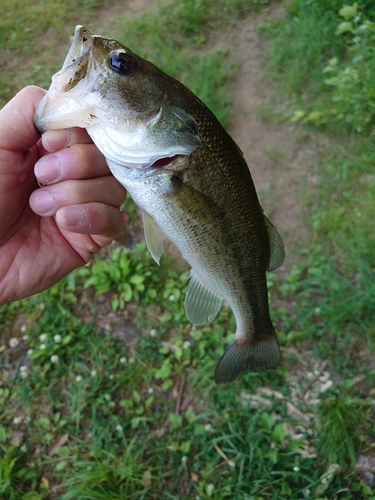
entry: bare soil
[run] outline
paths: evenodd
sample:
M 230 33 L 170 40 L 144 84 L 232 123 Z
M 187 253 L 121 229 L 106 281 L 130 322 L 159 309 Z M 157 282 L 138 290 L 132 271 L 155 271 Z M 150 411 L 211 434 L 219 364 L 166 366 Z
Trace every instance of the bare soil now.
M 264 78 L 264 64 L 267 48 L 266 44 L 262 42 L 256 30 L 257 25 L 265 19 L 263 15 L 253 18 L 248 18 L 238 24 L 231 32 L 225 42 L 240 66 L 239 71 L 231 86 L 231 94 L 233 105 L 229 132 L 241 148 L 248 163 L 261 204 L 266 214 L 281 234 L 286 250 L 286 258 L 281 272 L 289 270 L 295 260 L 298 248 L 307 246 L 309 238 L 309 231 L 306 225 L 306 214 L 304 206 L 304 191 L 308 186 L 312 187 L 313 176 L 309 174 L 314 158 L 314 152 L 295 127 L 287 123 L 272 123 L 273 117 L 284 108 L 283 97 L 275 98 L 274 91 Z M 283 12 L 282 7 L 278 6 L 267 13 L 267 19 L 280 16 Z

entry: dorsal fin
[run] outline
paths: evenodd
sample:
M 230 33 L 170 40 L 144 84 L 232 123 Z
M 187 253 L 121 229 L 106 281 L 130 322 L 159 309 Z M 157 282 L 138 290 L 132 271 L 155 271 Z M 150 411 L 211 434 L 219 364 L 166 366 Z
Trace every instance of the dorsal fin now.
M 281 266 L 284 260 L 285 256 L 285 251 L 283 242 L 277 230 L 265 215 L 263 214 L 265 221 L 269 237 L 270 245 L 270 256 L 269 271 L 272 271 L 276 269 Z

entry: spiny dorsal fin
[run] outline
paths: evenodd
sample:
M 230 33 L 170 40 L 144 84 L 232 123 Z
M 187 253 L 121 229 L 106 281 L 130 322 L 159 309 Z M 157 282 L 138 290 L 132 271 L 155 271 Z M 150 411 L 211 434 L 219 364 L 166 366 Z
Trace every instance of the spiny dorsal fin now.
M 158 265 L 159 264 L 160 258 L 164 251 L 164 247 L 162 234 L 157 224 L 151 216 L 147 212 L 142 211 L 142 216 L 145 238 L 147 246 L 152 256 Z
M 184 304 L 187 318 L 193 324 L 197 325 L 205 323 L 207 320 L 212 321 L 219 311 L 222 303 L 222 298 L 213 293 L 207 288 L 202 283 L 195 273 L 191 271 Z
M 277 230 L 265 215 L 263 214 L 269 236 L 270 246 L 270 256 L 269 271 L 272 271 L 276 269 L 281 266 L 284 260 L 285 256 L 285 251 L 283 242 Z

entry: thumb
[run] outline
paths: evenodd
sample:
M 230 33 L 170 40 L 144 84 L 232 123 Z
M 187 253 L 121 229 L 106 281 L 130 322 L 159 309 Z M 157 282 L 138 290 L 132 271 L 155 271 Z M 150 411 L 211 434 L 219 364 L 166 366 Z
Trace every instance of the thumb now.
M 36 86 L 28 86 L 23 89 L 10 101 L 0 110 L 0 149 L 16 152 L 25 152 L 35 145 L 39 138 L 39 134 L 33 122 L 33 118 L 35 111 L 37 105 L 44 95 L 46 91 Z

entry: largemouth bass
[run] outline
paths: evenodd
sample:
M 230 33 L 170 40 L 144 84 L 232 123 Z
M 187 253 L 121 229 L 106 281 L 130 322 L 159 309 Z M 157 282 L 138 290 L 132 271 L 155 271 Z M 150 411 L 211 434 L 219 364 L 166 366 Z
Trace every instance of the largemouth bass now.
M 86 128 L 94 143 L 103 154 L 112 173 L 127 190 L 142 212 L 146 244 L 157 263 L 163 252 L 163 235 L 173 242 L 192 268 L 185 298 L 185 311 L 190 323 L 199 324 L 213 320 L 225 299 L 233 310 L 237 326 L 234 338 L 219 361 L 214 376 L 216 383 L 231 382 L 248 372 L 276 368 L 280 363 L 280 352 L 275 331 L 269 314 L 266 271 L 277 268 L 284 260 L 284 248 L 280 237 L 261 209 L 249 170 L 241 151 L 208 108 L 186 87 L 117 41 L 93 35 L 82 26 L 77 26 L 72 44 L 61 70 L 52 77 L 52 84 L 36 110 L 35 123 L 39 131 L 77 126 Z

